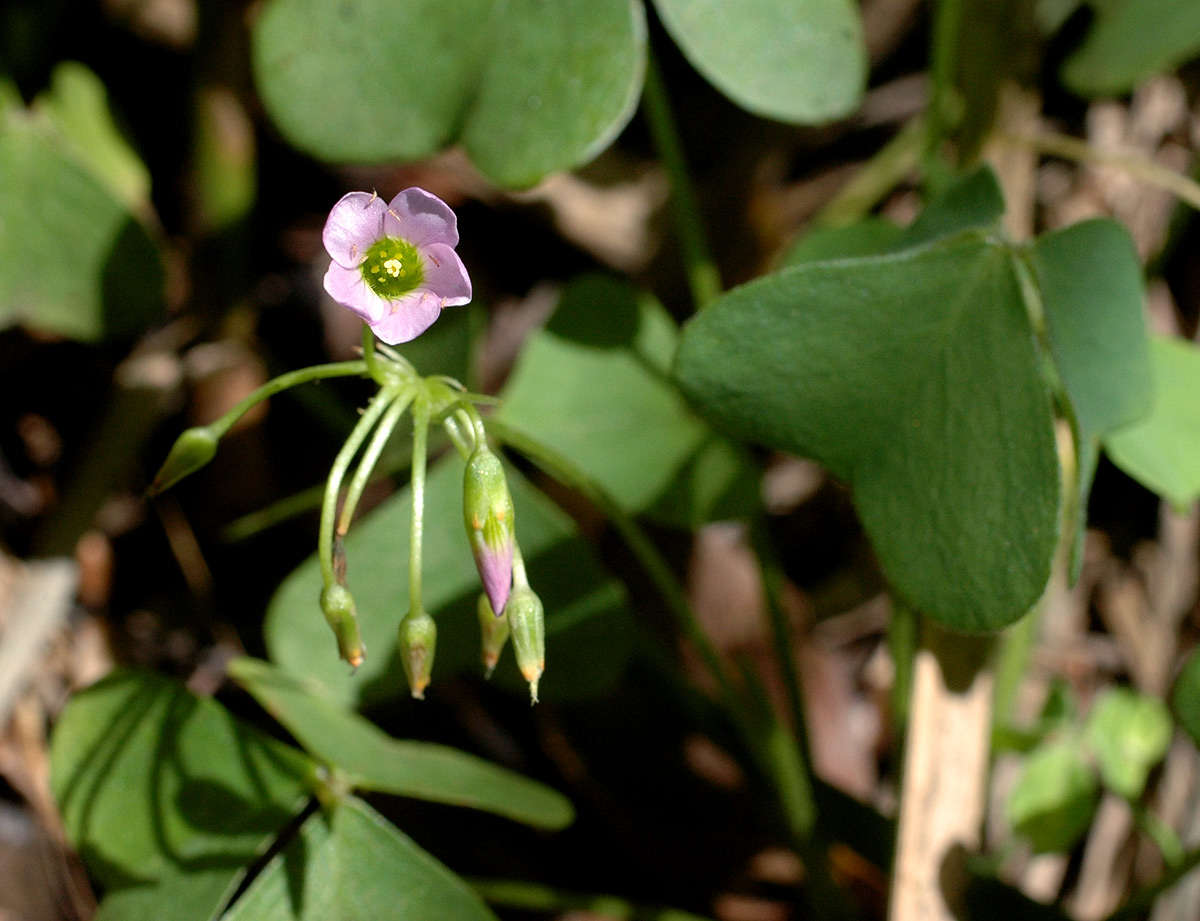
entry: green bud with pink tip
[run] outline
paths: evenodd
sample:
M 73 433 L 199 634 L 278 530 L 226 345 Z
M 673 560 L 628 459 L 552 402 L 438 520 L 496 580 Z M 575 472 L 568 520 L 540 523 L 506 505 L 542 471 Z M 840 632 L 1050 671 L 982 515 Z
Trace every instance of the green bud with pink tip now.
M 424 699 L 424 692 L 430 683 L 436 643 L 437 629 L 433 618 L 423 610 L 408 613 L 400 625 L 399 636 L 400 657 L 412 696 L 417 699 Z
M 514 536 L 514 508 L 500 459 L 481 441 L 468 459 L 464 477 L 463 504 L 464 520 L 471 548 L 483 586 L 494 612 L 503 612 L 512 585 Z

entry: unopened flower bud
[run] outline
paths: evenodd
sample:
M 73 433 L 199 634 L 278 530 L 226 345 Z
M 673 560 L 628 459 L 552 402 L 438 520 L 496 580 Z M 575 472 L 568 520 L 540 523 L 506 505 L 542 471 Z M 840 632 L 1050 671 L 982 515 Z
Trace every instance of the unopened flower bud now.
M 399 630 L 399 642 L 402 664 L 413 698 L 423 699 L 425 689 L 430 682 L 435 650 L 437 629 L 433 618 L 424 611 L 410 612 L 401 623 Z
M 537 595 L 527 586 L 519 585 L 512 591 L 505 610 L 519 669 L 530 686 L 531 702 L 537 704 L 539 680 L 544 670 L 545 652 L 545 638 L 543 605 Z
M 320 602 L 324 616 L 334 633 L 338 644 L 339 656 L 356 669 L 365 659 L 365 648 L 362 641 L 357 620 L 355 601 L 346 586 L 336 583 L 325 588 L 321 593 Z
M 480 594 L 477 604 L 477 614 L 481 637 L 482 659 L 485 670 L 485 677 L 490 678 L 498 662 L 503 649 L 507 642 L 510 634 L 508 619 L 504 612 L 497 616 L 493 610 L 486 594 Z
M 495 612 L 503 612 L 511 589 L 514 536 L 513 522 L 514 510 L 500 459 L 484 444 L 480 444 L 468 460 L 465 472 L 463 497 L 464 519 L 472 551 L 484 589 Z
M 189 428 L 180 434 L 147 491 L 152 496 L 161 493 L 185 477 L 205 466 L 215 455 L 220 439 L 210 426 Z

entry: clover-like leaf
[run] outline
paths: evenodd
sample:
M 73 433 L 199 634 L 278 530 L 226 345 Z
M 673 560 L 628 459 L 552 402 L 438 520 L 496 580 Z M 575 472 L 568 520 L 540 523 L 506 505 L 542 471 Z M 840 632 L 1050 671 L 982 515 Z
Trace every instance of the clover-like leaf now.
M 228 921 L 376 921 L 380 919 L 438 919 L 442 921 L 496 921 L 495 916 L 463 881 L 361 800 L 350 797 L 337 804 L 328 814 L 318 813 L 308 817 L 295 838 L 269 863 L 224 918 Z
M 1108 434 L 1103 441 L 1105 451 L 1117 466 L 1148 488 L 1158 493 L 1180 509 L 1185 509 L 1200 498 L 1200 402 L 1195 398 L 1200 389 L 1200 348 L 1182 339 L 1161 337 L 1150 339 L 1150 355 L 1154 385 L 1154 402 L 1150 413 L 1145 419 Z
M 104 124 L 107 112 L 92 112 L 93 122 L 78 126 L 79 138 L 68 138 L 47 115 L 14 107 L 0 117 L 0 253 L 0 327 L 18 322 L 86 342 L 134 334 L 158 316 L 163 305 L 163 269 L 157 246 L 126 202 L 111 190 L 125 178 L 130 164 L 114 154 L 98 174 L 89 160 L 102 157 L 97 148 L 86 161 L 76 155 L 87 131 Z M 71 111 L 61 116 L 74 124 L 86 121 L 78 110 L 88 102 L 100 104 L 94 96 L 83 100 L 72 97 Z
M 665 27 L 696 69 L 733 101 L 755 114 L 790 122 L 817 123 L 851 114 L 861 98 L 867 70 L 866 51 L 856 5 L 848 0 L 740 0 L 735 5 L 721 0 L 653 0 Z
M 1152 382 L 1148 343 L 1143 315 L 1142 273 L 1133 244 L 1125 228 L 1112 220 L 1084 221 L 1036 239 L 1031 255 L 1045 317 L 1051 354 L 1074 411 L 1077 472 L 1073 511 L 1074 541 L 1071 572 L 1077 575 L 1081 559 L 1087 502 L 1103 436 L 1146 415 L 1152 403 Z
M 668 374 L 678 338 L 677 326 L 661 305 L 650 296 L 637 294 L 626 282 L 602 276 L 584 276 L 568 285 L 549 324 L 529 339 L 505 389 L 497 417 L 575 461 L 629 512 L 652 511 L 656 518 L 687 527 L 702 524 L 716 513 L 733 514 L 755 502 L 757 481 L 743 452 L 715 434 L 688 406 Z
M 1099 790 L 1095 775 L 1087 763 L 1076 738 L 1064 737 L 1043 743 L 1027 758 L 1006 805 L 1008 820 L 1016 832 L 1029 840 L 1035 852 L 1060 852 L 1069 850 L 1087 828 L 1098 801 Z
M 632 116 L 642 85 L 646 35 L 642 0 L 508 0 L 362 0 L 333 4 L 322 0 L 269 0 L 254 26 L 254 72 L 265 105 L 282 132 L 297 147 L 330 161 L 410 160 L 427 156 L 458 140 L 481 171 L 502 185 L 528 187 L 550 172 L 582 164 L 606 146 Z
M 1161 700 L 1123 688 L 1111 688 L 1102 693 L 1093 704 L 1085 726 L 1086 739 L 1093 753 L 1105 786 L 1127 799 L 1137 799 L 1144 789 L 1149 772 L 1165 755 L 1171 739 L 1172 726 L 1169 712 Z
M 893 255 L 802 265 L 782 270 L 727 293 L 684 328 L 675 375 L 696 406 L 722 428 L 742 438 L 817 459 L 852 486 L 856 506 L 892 587 L 917 609 L 958 630 L 995 630 L 1017 620 L 1038 599 L 1046 582 L 1058 533 L 1059 476 L 1050 407 L 1011 252 L 984 232 L 970 232 Z
M 1084 44 L 1067 59 L 1062 71 L 1063 80 L 1070 89 L 1087 96 L 1123 94 L 1155 74 L 1169 71 L 1200 53 L 1200 5 L 1193 0 L 1107 0 L 1103 3 L 1093 3 L 1097 13 L 1096 20 Z
M 311 784 L 314 765 L 305 755 L 240 723 L 215 701 L 195 697 L 182 686 L 150 673 L 118 672 L 73 697 L 56 726 L 51 749 L 51 782 L 69 837 L 116 904 L 103 916 L 126 919 L 152 916 L 154 906 L 173 902 L 179 912 L 198 918 L 210 917 L 219 907 L 222 897 L 299 809 Z

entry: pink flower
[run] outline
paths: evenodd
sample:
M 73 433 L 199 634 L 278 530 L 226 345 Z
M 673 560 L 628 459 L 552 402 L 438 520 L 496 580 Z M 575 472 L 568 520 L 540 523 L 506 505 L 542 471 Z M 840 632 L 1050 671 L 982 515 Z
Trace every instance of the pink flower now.
M 349 192 L 334 205 L 323 229 L 323 243 L 332 260 L 324 278 L 324 288 L 333 299 L 361 317 L 381 341 L 392 345 L 416 338 L 436 320 L 443 307 L 464 305 L 472 299 L 472 286 L 466 270 L 454 249 L 459 239 L 455 214 L 442 200 L 421 188 L 413 187 L 400 192 L 387 205 L 375 193 Z

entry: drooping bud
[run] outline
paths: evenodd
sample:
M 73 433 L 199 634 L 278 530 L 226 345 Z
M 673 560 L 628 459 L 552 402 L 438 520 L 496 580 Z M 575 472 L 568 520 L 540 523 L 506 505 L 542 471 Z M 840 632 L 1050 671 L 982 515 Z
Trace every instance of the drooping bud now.
M 424 611 L 410 612 L 399 625 L 399 642 L 402 664 L 413 698 L 424 699 L 424 692 L 430 681 L 435 652 L 437 629 L 433 618 Z
M 530 686 L 531 702 L 537 704 L 539 680 L 544 670 L 545 650 L 544 610 L 540 599 L 527 585 L 518 585 L 511 593 L 505 610 L 519 669 Z
M 339 656 L 356 669 L 365 659 L 365 648 L 362 641 L 357 619 L 355 602 L 348 589 L 343 585 L 335 583 L 321 591 L 320 602 L 325 618 L 333 631 L 338 643 Z
M 483 586 L 494 612 L 503 612 L 511 589 L 514 536 L 514 509 L 500 459 L 482 442 L 468 460 L 465 472 L 463 497 L 464 519 L 472 551 Z
M 510 633 L 508 618 L 504 612 L 497 616 L 493 610 L 486 594 L 480 594 L 477 604 L 477 614 L 481 637 L 482 660 L 485 670 L 485 677 L 490 678 L 499 660 L 502 651 L 508 640 Z
M 219 438 L 211 426 L 191 427 L 180 434 L 147 491 L 148 495 L 156 495 L 166 490 L 185 477 L 197 471 L 211 461 L 217 450 Z

